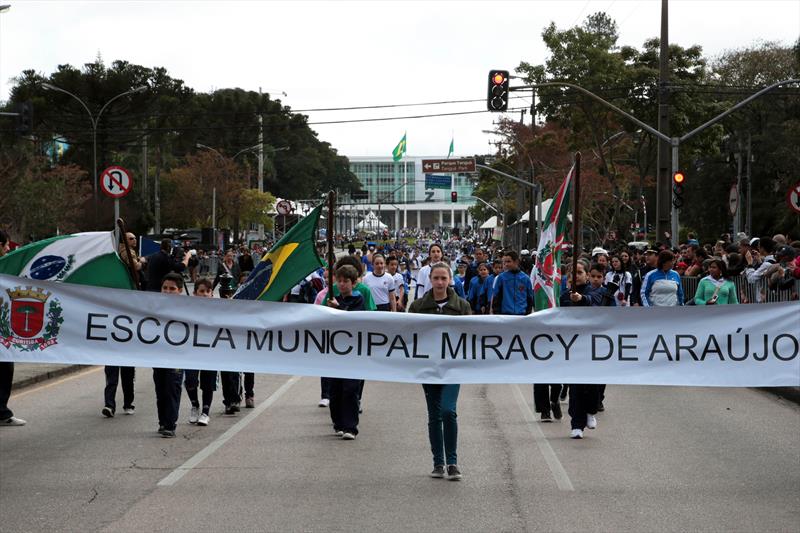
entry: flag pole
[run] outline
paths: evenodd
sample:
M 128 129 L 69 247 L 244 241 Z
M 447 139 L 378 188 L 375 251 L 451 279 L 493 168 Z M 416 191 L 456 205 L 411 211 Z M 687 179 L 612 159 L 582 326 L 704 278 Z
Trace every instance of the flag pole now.
M 336 195 L 335 191 L 329 191 L 328 196 L 328 206 L 327 229 L 326 233 L 327 247 L 328 277 L 328 289 L 331 298 L 333 295 L 333 288 L 335 256 L 334 247 L 334 238 L 333 234 L 334 223 L 333 225 L 335 207 Z
M 578 150 L 574 156 L 575 161 L 574 184 L 574 197 L 573 220 L 573 241 L 572 280 L 572 292 L 576 291 L 577 283 L 576 285 L 577 266 L 579 253 L 579 241 L 581 224 L 580 215 L 580 180 L 581 154 Z
M 115 221 L 121 234 L 122 241 L 126 251 L 126 265 L 128 268 L 129 274 L 133 283 L 137 290 L 139 289 L 138 276 L 137 278 L 135 268 L 132 262 L 131 250 L 126 235 L 127 231 L 124 220 L 119 218 Z M 119 243 L 119 238 L 117 244 L 117 250 Z

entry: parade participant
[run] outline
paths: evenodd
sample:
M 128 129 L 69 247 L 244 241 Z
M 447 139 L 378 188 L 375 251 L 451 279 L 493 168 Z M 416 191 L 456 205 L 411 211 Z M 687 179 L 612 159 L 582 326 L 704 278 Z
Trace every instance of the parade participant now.
M 243 382 L 244 388 L 245 408 L 255 408 L 254 391 L 254 384 L 255 378 L 253 372 L 243 372 Z M 238 285 L 241 286 L 248 278 L 250 274 L 250 271 L 244 271 L 239 275 Z M 313 297 L 310 303 L 313 303 Z M 240 395 L 241 397 L 241 390 Z
M 488 259 L 486 251 L 483 248 L 477 247 L 474 252 L 475 257 L 466 270 L 464 282 L 465 287 L 469 288 L 471 285 L 471 280 L 479 275 L 478 270 L 481 264 L 485 263 Z
M 330 411 L 335 433 L 344 440 L 354 440 L 358 434 L 359 410 L 359 393 L 363 380 L 340 378 L 330 378 Z M 364 299 L 358 291 L 353 291 L 359 277 L 359 272 L 351 265 L 343 265 L 336 270 L 336 285 L 339 290 L 339 295 L 328 299 L 327 306 L 345 311 L 365 311 Z
M 598 411 L 599 395 L 599 386 L 591 384 L 569 384 L 569 399 L 568 410 L 571 420 L 571 430 L 570 437 L 574 439 L 582 439 L 584 435 L 584 428 L 595 429 L 597 425 L 596 415 Z M 563 292 L 560 298 L 561 307 L 580 306 L 590 306 L 598 303 L 597 291 L 592 289 L 588 281 L 585 266 L 579 261 L 575 273 L 575 287 L 572 286 L 572 275 L 568 272 L 568 291 Z M 597 277 L 602 281 L 601 265 L 596 265 Z
M 14 416 L 13 412 L 7 406 L 10 395 L 13 381 L 14 367 L 14 363 L 4 361 L 0 363 L 0 426 L 22 426 L 26 424 L 26 420 Z M 0 230 L 0 258 L 10 251 L 10 239 L 8 235 L 5 231 Z
M 434 466 L 430 476 L 437 478 L 446 477 L 451 480 L 460 480 L 462 476 L 457 459 L 457 437 L 458 431 L 456 405 L 460 389 L 459 384 L 423 384 L 428 413 L 428 431 Z M 409 308 L 409 313 L 418 313 L 442 315 L 471 315 L 469 303 L 456 295 L 455 291 L 450 288 L 451 278 L 451 270 L 446 263 L 435 263 L 431 266 L 430 275 L 432 287 L 422 298 L 413 302 Z
M 393 279 L 395 286 L 396 311 L 403 312 L 407 303 L 407 288 L 403 274 L 399 272 L 398 273 L 399 261 L 397 257 L 389 257 L 387 260 L 387 272 Z
M 519 257 L 515 251 L 511 250 L 505 252 L 502 258 L 505 271 L 500 274 L 495 281 L 492 296 L 491 306 L 492 314 L 513 315 L 529 315 L 533 306 L 534 297 L 530 277 L 519 269 Z
M 597 247 L 592 250 L 591 254 L 591 258 L 592 262 L 601 265 L 605 269 L 607 269 L 609 265 L 608 262 L 608 251 L 601 247 Z
M 626 270 L 619 256 L 612 256 L 610 263 L 610 268 L 606 274 L 604 282 L 607 286 L 615 288 L 612 295 L 618 306 L 626 306 L 630 305 L 630 299 L 632 288 L 632 278 L 631 273 Z
M 183 378 L 183 373 L 180 369 L 168 368 L 153 368 L 153 377 L 155 388 L 159 425 L 158 433 L 165 438 L 174 438 L 179 414 L 181 391 L 181 386 Z M 172 272 L 165 275 L 162 281 L 161 290 L 162 294 L 181 295 L 184 287 L 183 277 L 179 274 Z
M 428 264 L 419 269 L 417 276 L 417 281 L 415 289 L 415 299 L 419 299 L 431 288 L 429 276 L 430 270 L 430 265 L 442 261 L 444 253 L 442 247 L 437 244 L 430 244 L 428 252 Z
M 240 372 L 226 371 L 220 371 L 220 379 L 223 396 L 223 403 L 225 407 L 225 415 L 234 415 L 240 411 L 242 398 L 241 381 L 241 377 Z M 234 281 L 224 272 L 217 276 L 219 283 L 219 292 L 220 298 L 229 299 L 233 296 L 235 290 L 233 285 Z
M 123 412 L 127 415 L 131 415 L 135 414 L 134 397 L 135 367 L 104 366 L 105 380 L 104 397 L 105 405 L 101 411 L 102 415 L 108 418 L 114 418 L 116 410 L 116 402 L 115 398 L 120 379 L 122 383 L 123 401 Z
M 201 426 L 207 426 L 209 422 L 210 407 L 212 403 L 217 381 L 217 370 L 184 370 L 184 385 L 191 404 L 189 423 Z M 208 278 L 200 278 L 194 283 L 193 296 L 208 298 L 213 298 L 213 283 Z M 198 396 L 198 385 L 202 390 L 202 409 Z
M 222 276 L 228 276 L 233 280 L 238 280 L 241 274 L 241 270 L 238 263 L 235 259 L 234 249 L 228 249 L 225 254 L 217 270 L 217 274 L 213 283 L 213 287 L 215 290 L 222 280 Z
M 711 260 L 709 267 L 709 275 L 705 277 L 701 280 L 695 293 L 694 300 L 696 305 L 715 305 L 738 304 L 737 290 L 733 282 L 728 277 L 726 264 L 722 259 L 716 258 Z
M 137 251 L 137 237 L 132 233 L 128 231 L 125 235 L 126 242 L 119 243 L 119 254 L 120 258 L 126 266 L 132 267 L 135 273 L 134 283 L 137 289 L 143 286 L 143 272 L 146 262 L 146 258 L 139 257 Z
M 365 275 L 362 282 L 369 287 L 378 311 L 397 311 L 395 291 L 395 282 L 393 276 L 385 272 L 385 258 L 383 254 L 374 253 L 372 259 L 373 270 Z
M 454 275 L 454 280 L 456 279 L 461 282 L 462 286 L 465 284 L 465 277 L 467 269 L 468 263 L 462 260 L 457 263 L 456 273 Z
M 473 314 L 488 314 L 489 297 L 488 297 L 490 284 L 489 277 L 489 265 L 485 262 L 478 265 L 478 275 L 472 278 L 470 284 L 467 298 L 472 308 Z
M 183 272 L 186 268 L 188 264 L 190 256 L 188 251 L 183 254 L 183 260 L 179 262 L 172 257 L 172 239 L 166 238 L 161 241 L 159 252 L 152 255 L 147 258 L 147 290 L 153 292 L 161 292 L 162 286 L 162 281 L 168 273 L 177 272 Z
M 657 255 L 656 269 L 651 271 L 644 277 L 641 292 L 642 305 L 647 307 L 668 306 L 684 306 L 684 295 L 680 276 L 672 268 L 675 257 L 671 251 L 663 250 Z

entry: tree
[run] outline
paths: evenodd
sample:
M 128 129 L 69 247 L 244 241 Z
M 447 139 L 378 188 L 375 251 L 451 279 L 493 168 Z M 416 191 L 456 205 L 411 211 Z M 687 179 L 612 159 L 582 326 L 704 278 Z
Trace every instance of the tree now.
M 266 230 L 271 231 L 275 220 L 270 216 L 269 212 L 273 207 L 277 200 L 273 195 L 267 192 L 261 192 L 256 189 L 243 189 L 240 194 L 240 217 L 245 223 L 254 224 L 263 224 Z

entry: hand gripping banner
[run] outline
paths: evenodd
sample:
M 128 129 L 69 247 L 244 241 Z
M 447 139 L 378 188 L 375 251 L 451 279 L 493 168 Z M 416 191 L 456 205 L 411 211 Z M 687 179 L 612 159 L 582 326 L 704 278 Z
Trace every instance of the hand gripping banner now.
M 710 386 L 800 386 L 800 302 L 753 305 L 695 306 L 671 308 L 556 308 L 521 317 L 501 316 L 473 316 L 459 317 L 377 312 L 343 312 L 315 305 L 212 299 L 45 282 L 0 275 L 0 361 L 34 362 L 204 369 L 424 383 L 584 383 Z

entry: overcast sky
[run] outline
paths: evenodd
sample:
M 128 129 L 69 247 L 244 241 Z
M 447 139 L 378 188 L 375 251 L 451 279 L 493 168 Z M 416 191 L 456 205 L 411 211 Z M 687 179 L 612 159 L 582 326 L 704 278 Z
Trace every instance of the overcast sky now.
M 119 59 L 147 66 L 161 66 L 199 92 L 229 87 L 269 91 L 294 109 L 475 99 L 479 102 L 411 108 L 308 113 L 311 122 L 480 110 L 485 109 L 486 78 L 490 68 L 514 68 L 522 61 L 538 64 L 547 59 L 540 33 L 552 20 L 560 28 L 568 28 L 596 11 L 604 11 L 618 22 L 621 44 L 638 46 L 659 33 L 660 1 L 608 0 L 573 0 L 517 2 L 481 1 L 415 2 L 401 1 L 344 2 L 276 1 L 38 1 L 0 0 L 12 8 L 0 16 L 0 100 L 8 99 L 8 79 L 26 68 L 49 74 L 60 64 L 83 65 L 100 54 L 106 63 Z M 671 0 L 670 5 L 670 41 L 685 46 L 700 44 L 708 56 L 763 40 L 778 40 L 790 45 L 800 34 L 800 0 Z M 486 133 L 498 115 L 485 114 L 370 123 L 311 126 L 345 156 L 388 155 L 406 130 L 409 155 L 446 155 L 452 133 L 457 155 L 489 152 Z

